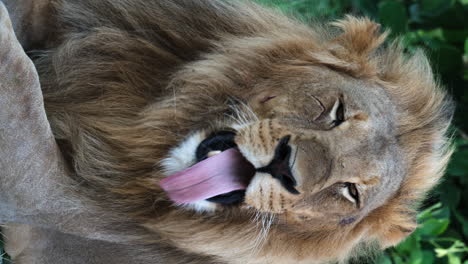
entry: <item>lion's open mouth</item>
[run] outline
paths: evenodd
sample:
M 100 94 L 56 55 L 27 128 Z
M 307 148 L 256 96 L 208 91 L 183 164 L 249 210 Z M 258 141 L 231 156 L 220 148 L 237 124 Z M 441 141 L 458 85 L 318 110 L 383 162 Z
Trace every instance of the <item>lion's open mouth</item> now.
M 212 134 L 200 143 L 196 151 L 196 157 L 198 162 L 192 166 L 182 171 L 169 176 L 161 181 L 161 186 L 172 200 L 177 203 L 189 203 L 204 200 L 224 204 L 235 204 L 243 201 L 246 189 L 255 172 L 254 166 L 244 158 L 238 150 L 234 140 L 235 133 L 228 131 L 219 131 Z

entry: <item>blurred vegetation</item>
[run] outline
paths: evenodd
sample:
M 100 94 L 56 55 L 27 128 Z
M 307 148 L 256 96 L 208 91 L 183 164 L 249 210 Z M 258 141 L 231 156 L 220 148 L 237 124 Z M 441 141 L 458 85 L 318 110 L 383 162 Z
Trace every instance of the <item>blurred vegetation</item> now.
M 373 262 L 381 264 L 424 264 L 429 263 L 468 264 L 468 190 L 468 153 L 468 27 L 468 0 L 280 0 L 255 0 L 260 3 L 278 8 L 287 13 L 291 13 L 306 21 L 339 18 L 344 14 L 367 15 L 392 30 L 392 37 L 401 36 L 409 50 L 419 47 L 424 48 L 429 55 L 438 78 L 452 94 L 457 104 L 457 108 L 453 128 L 456 151 L 453 156 L 443 182 L 437 187 L 423 204 L 422 211 L 418 217 L 420 226 L 411 236 L 398 246 L 387 251 Z M 0 264 L 2 263 L 2 247 L 0 238 Z
M 419 47 L 424 49 L 429 56 L 437 77 L 454 97 L 457 107 L 452 131 L 453 131 L 456 150 L 450 163 L 445 177 L 442 182 L 429 196 L 422 206 L 418 219 L 420 226 L 411 236 L 395 248 L 388 249 L 384 254 L 369 262 L 384 264 L 424 264 L 429 263 L 468 264 L 468 190 L 468 159 L 468 19 L 468 0 L 279 0 L 255 0 L 260 3 L 278 8 L 307 22 L 325 19 L 341 18 L 345 14 L 366 15 L 392 30 L 391 38 L 400 36 L 409 51 Z M 356 263 L 364 263 L 362 259 Z

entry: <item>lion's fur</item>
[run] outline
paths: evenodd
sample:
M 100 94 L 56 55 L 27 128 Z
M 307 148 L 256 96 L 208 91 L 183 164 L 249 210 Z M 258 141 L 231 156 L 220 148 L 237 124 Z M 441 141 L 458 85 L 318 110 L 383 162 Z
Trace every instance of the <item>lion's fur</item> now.
M 437 183 L 441 176 L 451 153 L 445 134 L 451 117 L 451 108 L 444 91 L 434 79 L 425 55 L 421 51 L 406 56 L 398 43 L 382 46 L 387 33 L 380 34 L 377 25 L 364 18 L 347 17 L 329 26 L 323 25 L 310 28 L 278 13 L 247 2 L 210 1 L 206 0 L 158 1 L 129 0 L 121 1 L 83 1 L 54 1 L 54 7 L 57 13 L 56 37 L 51 48 L 34 54 L 34 61 L 40 75 L 49 121 L 76 180 L 76 194 L 101 210 L 111 211 L 115 219 L 105 219 L 120 232 L 126 232 L 131 238 L 126 243 L 145 244 L 162 243 L 193 253 L 213 256 L 217 260 L 232 263 L 261 263 L 316 260 L 343 259 L 359 244 L 378 243 L 382 248 L 396 244 L 416 227 L 415 210 L 425 193 Z M 339 226 L 335 233 L 325 230 L 312 233 L 295 233 L 287 229 L 271 229 L 263 244 L 258 237 L 265 231 L 254 221 L 245 221 L 255 216 L 252 212 L 227 209 L 221 214 L 198 214 L 171 206 L 158 184 L 162 176 L 160 163 L 170 149 L 178 144 L 191 132 L 213 126 L 213 120 L 224 120 L 223 114 L 230 111 L 230 98 L 241 98 L 249 93 L 248 88 L 256 83 L 258 78 L 268 79 L 270 71 L 277 70 L 278 65 L 285 65 L 282 71 L 288 73 L 289 67 L 313 65 L 323 67 L 354 78 L 373 82 L 384 87 L 397 107 L 398 142 L 403 151 L 408 170 L 398 191 L 383 205 L 372 211 L 358 223 L 348 226 Z M 275 218 L 266 214 L 260 216 L 264 224 L 274 224 Z

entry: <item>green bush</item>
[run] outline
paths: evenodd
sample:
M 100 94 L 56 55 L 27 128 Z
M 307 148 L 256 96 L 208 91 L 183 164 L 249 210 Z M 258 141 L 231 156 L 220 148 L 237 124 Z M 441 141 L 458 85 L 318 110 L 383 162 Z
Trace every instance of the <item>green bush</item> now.
M 453 128 L 455 151 L 444 179 L 423 204 L 421 213 L 418 215 L 419 227 L 412 235 L 396 247 L 389 249 L 382 255 L 372 262 L 383 264 L 424 264 L 429 263 L 468 264 L 468 249 L 467 245 L 468 231 L 468 192 L 464 191 L 468 186 L 468 56 L 468 0 L 353 0 L 349 1 L 341 0 L 257 0 L 257 2 L 278 8 L 284 12 L 292 14 L 307 22 L 325 19 L 329 20 L 341 17 L 345 14 L 364 15 L 370 17 L 392 31 L 391 37 L 401 37 L 407 49 L 411 50 L 421 46 L 426 51 L 430 58 L 437 77 L 454 97 L 457 105 Z M 355 262 L 362 263 L 363 259 Z

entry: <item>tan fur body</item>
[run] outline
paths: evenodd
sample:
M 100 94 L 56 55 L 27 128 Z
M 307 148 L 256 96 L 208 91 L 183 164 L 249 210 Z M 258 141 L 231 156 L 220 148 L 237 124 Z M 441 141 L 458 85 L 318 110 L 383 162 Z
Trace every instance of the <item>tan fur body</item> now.
M 97 212 L 105 212 L 109 232 L 122 235 L 118 242 L 128 246 L 128 256 L 140 249 L 159 254 L 170 253 L 166 263 L 310 263 L 345 259 L 361 248 L 393 246 L 416 229 L 415 208 L 425 193 L 437 183 L 450 155 L 445 134 L 451 117 L 451 109 L 444 92 L 435 82 L 425 56 L 418 52 L 406 58 L 397 43 L 382 47 L 386 34 L 379 33 L 379 27 L 368 19 L 348 17 L 329 26 L 311 28 L 275 12 L 247 2 L 215 1 L 211 0 L 155 1 L 134 0 L 118 1 L 104 0 L 98 1 L 53 1 L 53 36 L 32 55 L 40 77 L 47 115 L 74 182 L 70 196 L 81 201 Z M 198 212 L 173 205 L 158 185 L 165 175 L 162 161 L 168 158 L 170 151 L 194 133 L 205 133 L 225 127 L 237 129 L 236 141 L 242 154 L 257 168 L 268 165 L 281 138 L 291 136 L 290 144 L 296 156 L 292 168 L 300 195 L 290 194 L 275 178 L 257 172 L 247 190 L 244 205 L 229 207 L 216 206 L 215 212 Z M 356 205 L 341 197 L 342 183 L 358 184 L 362 200 Z M 345 101 L 346 119 L 340 126 L 331 126 L 332 110 L 338 99 Z M 156 255 L 142 254 L 150 260 Z

